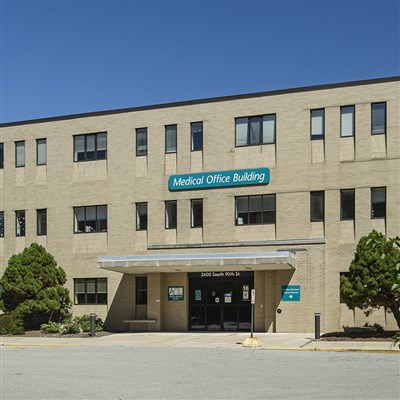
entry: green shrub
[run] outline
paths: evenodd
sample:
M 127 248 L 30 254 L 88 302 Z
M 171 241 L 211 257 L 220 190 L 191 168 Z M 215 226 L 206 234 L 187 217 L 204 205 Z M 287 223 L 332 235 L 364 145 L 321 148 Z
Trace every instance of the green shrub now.
M 384 331 L 384 330 L 383 326 L 378 323 L 374 323 L 373 327 L 375 328 L 377 333 L 383 333 Z
M 47 324 L 42 324 L 41 326 L 41 330 L 46 333 L 59 333 L 61 329 L 61 325 L 59 323 L 55 322 L 50 322 Z
M 392 337 L 393 345 L 394 346 L 398 345 L 399 349 L 400 349 L 400 331 L 398 332 Z
M 75 322 L 71 322 L 71 323 L 65 325 L 63 328 L 61 333 L 64 334 L 76 334 L 81 332 L 81 328 L 80 324 Z
M 91 332 L 91 319 L 90 315 L 87 315 L 87 314 L 80 317 L 76 317 L 74 318 L 74 322 L 78 323 L 81 327 L 83 332 Z M 101 318 L 96 318 L 95 323 L 95 332 L 99 332 L 103 331 L 103 328 L 104 324 Z
M 23 334 L 24 332 L 23 322 L 21 318 L 12 313 L 7 313 L 9 314 L 4 314 L 0 315 L 0 335 L 7 335 L 11 334 L 14 335 Z

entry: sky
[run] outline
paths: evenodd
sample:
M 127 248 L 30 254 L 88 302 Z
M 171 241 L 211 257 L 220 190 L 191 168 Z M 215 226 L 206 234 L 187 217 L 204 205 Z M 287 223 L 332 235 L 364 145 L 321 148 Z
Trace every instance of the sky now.
M 0 0 L 0 123 L 64 115 L 231 95 L 400 75 L 400 0 L 383 0 L 235 1 L 200 1 L 70 0 L 66 1 L 50 0 Z

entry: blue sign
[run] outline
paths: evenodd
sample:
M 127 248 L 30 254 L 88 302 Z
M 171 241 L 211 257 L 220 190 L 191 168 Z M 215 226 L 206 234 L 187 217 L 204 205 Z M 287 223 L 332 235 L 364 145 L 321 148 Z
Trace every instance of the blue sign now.
M 226 187 L 243 186 L 266 185 L 270 182 L 270 170 L 267 168 L 255 168 L 253 169 L 234 170 L 199 173 L 175 175 L 171 175 L 168 182 L 168 187 L 170 191 L 203 189 Z
M 182 286 L 168 286 L 168 301 L 183 301 L 184 299 L 184 287 Z
M 284 301 L 300 301 L 300 285 L 282 285 L 282 295 L 281 300 Z

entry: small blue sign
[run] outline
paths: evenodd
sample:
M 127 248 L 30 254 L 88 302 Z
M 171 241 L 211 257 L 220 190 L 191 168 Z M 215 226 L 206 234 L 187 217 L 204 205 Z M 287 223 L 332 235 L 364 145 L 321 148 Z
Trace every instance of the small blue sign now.
M 168 286 L 168 301 L 183 301 L 184 299 L 184 287 L 182 286 Z
M 281 300 L 284 301 L 300 301 L 300 285 L 282 285 L 282 295 Z
M 168 187 L 170 191 L 203 189 L 226 187 L 243 186 L 266 185 L 270 182 L 270 172 L 269 168 L 255 168 L 253 169 L 234 170 L 199 173 L 175 175 L 171 175 L 168 182 Z

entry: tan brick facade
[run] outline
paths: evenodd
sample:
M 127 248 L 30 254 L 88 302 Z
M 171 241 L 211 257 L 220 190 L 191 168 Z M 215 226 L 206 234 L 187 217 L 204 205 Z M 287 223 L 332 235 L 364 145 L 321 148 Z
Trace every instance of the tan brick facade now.
M 253 95 L 167 105 L 111 112 L 1 125 L 0 143 L 4 143 L 4 168 L 0 170 L 0 211 L 4 212 L 5 230 L 0 242 L 0 263 L 2 273 L 9 257 L 34 241 L 43 244 L 67 272 L 67 285 L 74 296 L 74 278 L 107 278 L 107 305 L 79 304 L 72 307 L 75 314 L 95 312 L 106 321 L 111 330 L 129 329 L 124 320 L 143 319 L 135 302 L 135 275 L 102 270 L 97 263 L 98 256 L 116 256 L 191 253 L 218 253 L 292 251 L 296 257 L 295 270 L 267 270 L 254 272 L 254 285 L 256 289 L 255 328 L 260 331 L 293 332 L 311 332 L 314 328 L 314 312 L 321 312 L 321 331 L 339 330 L 342 326 L 378 322 L 388 328 L 395 328 L 394 320 L 380 309 L 367 318 L 360 311 L 352 312 L 339 302 L 339 273 L 347 271 L 358 239 L 375 228 L 392 237 L 400 234 L 400 86 L 399 78 L 353 83 Z M 156 319 L 155 324 L 131 324 L 132 329 L 184 331 L 189 329 L 189 278 L 185 271 L 173 273 L 148 273 L 146 319 Z M 167 182 L 171 174 L 270 167 L 271 179 L 267 186 L 240 187 L 190 191 L 169 192 Z M 235 118 L 276 113 L 276 144 L 235 147 Z M 276 223 L 272 225 L 235 225 L 235 196 L 257 195 L 276 194 Z M 107 160 L 74 162 L 73 135 L 107 132 Z M 107 205 L 107 232 L 74 234 L 74 206 Z M 371 103 L 386 102 L 386 135 L 371 135 Z M 355 221 L 340 221 L 340 189 L 355 189 Z M 386 219 L 371 219 L 371 191 L 372 187 L 386 187 Z M 325 140 L 310 141 L 310 111 L 314 109 L 325 109 Z M 355 137 L 340 137 L 340 107 L 355 105 Z M 310 191 L 325 191 L 325 222 L 310 222 Z M 191 152 L 191 122 L 203 121 L 203 151 Z M 177 124 L 177 154 L 165 154 L 165 125 Z M 135 128 L 148 129 L 148 156 L 136 157 Z M 191 199 L 203 199 L 203 228 L 191 228 Z M 165 230 L 165 203 L 169 200 L 177 200 L 177 229 Z M 281 285 L 301 285 L 301 300 L 297 302 L 281 302 Z M 148 220 L 147 231 L 136 231 L 136 203 L 147 202 Z M 36 166 L 36 139 L 47 138 L 47 166 Z M 36 209 L 47 209 L 47 236 L 36 236 Z M 26 237 L 15 237 L 15 210 L 26 210 Z M 183 302 L 168 302 L 167 289 L 170 285 L 185 286 Z M 25 141 L 25 167 L 15 168 L 15 141 Z

